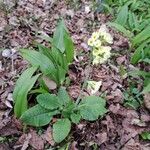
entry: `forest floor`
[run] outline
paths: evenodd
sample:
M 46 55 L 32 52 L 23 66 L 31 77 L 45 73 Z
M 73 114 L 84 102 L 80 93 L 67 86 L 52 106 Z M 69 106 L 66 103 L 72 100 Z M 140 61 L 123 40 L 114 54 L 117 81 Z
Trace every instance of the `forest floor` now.
M 142 140 L 140 134 L 145 131 L 150 131 L 150 114 L 143 104 L 136 110 L 124 106 L 125 93 L 129 90 L 131 86 L 136 80 L 132 79 L 125 75 L 121 75 L 120 70 L 120 66 L 123 66 L 126 71 L 130 70 L 135 67 L 130 64 L 130 54 L 128 50 L 130 43 L 127 39 L 117 32 L 109 28 L 114 40 L 112 47 L 112 55 L 110 60 L 105 64 L 97 66 L 93 66 L 92 68 L 86 68 L 88 56 L 87 54 L 90 50 L 87 44 L 87 40 L 96 29 L 99 29 L 101 24 L 104 24 L 112 19 L 111 15 L 107 15 L 94 11 L 88 7 L 92 3 L 87 1 L 82 1 L 78 4 L 69 4 L 65 1 L 61 0 L 58 2 L 47 0 L 49 1 L 39 0 L 19 0 L 16 3 L 12 0 L 6 2 L 6 4 L 0 6 L 0 46 L 2 51 L 0 51 L 0 150 L 19 149 L 23 150 L 30 149 L 44 150 L 45 149 L 57 149 L 63 145 L 57 145 L 53 140 L 51 132 L 51 125 L 47 126 L 44 128 L 35 128 L 31 127 L 25 132 L 23 132 L 23 125 L 13 116 L 13 102 L 12 95 L 15 83 L 19 76 L 26 68 L 28 64 L 27 61 L 23 60 L 18 51 L 20 48 L 35 47 L 35 43 L 43 43 L 45 42 L 36 36 L 38 31 L 44 32 L 51 36 L 54 31 L 59 18 L 63 17 L 75 45 L 76 53 L 76 59 L 70 67 L 68 76 L 71 81 L 70 85 L 67 89 L 72 99 L 76 99 L 79 95 L 81 90 L 81 85 L 88 70 L 90 70 L 90 79 L 96 81 L 102 81 L 102 85 L 97 95 L 105 94 L 106 96 L 108 112 L 103 118 L 94 122 L 81 121 L 78 125 L 73 125 L 71 135 L 71 140 L 65 141 L 70 150 L 93 150 L 99 149 L 102 150 L 150 150 L 150 142 Z M 140 78 L 138 78 L 139 82 L 137 86 L 138 91 L 142 88 L 142 83 Z M 87 94 L 86 91 L 82 90 Z

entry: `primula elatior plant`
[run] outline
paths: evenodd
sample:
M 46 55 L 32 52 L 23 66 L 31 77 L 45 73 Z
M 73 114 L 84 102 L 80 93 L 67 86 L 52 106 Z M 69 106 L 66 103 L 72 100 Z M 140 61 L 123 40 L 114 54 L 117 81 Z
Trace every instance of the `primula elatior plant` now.
M 23 72 L 23 73 L 18 80 L 16 84 L 16 86 L 13 93 L 13 98 L 15 103 L 14 110 L 16 116 L 19 117 L 21 116 L 23 112 L 27 110 L 27 95 L 28 93 L 31 89 L 38 78 L 39 74 L 35 75 L 37 76 L 32 77 L 32 76 L 38 69 L 41 73 L 40 79 L 41 87 L 45 87 L 45 89 L 40 89 L 37 91 L 42 92 L 46 89 L 46 85 L 43 80 L 43 75 L 45 78 L 45 76 L 51 80 L 52 80 L 59 86 L 64 83 L 66 73 L 68 72 L 68 67 L 71 62 L 72 62 L 74 55 L 74 48 L 73 43 L 69 35 L 63 20 L 58 24 L 58 25 L 51 40 L 51 46 L 52 47 L 48 48 L 40 44 L 38 44 L 38 51 L 34 50 L 30 50 L 24 49 L 20 50 L 23 57 L 24 58 L 30 63 L 32 67 Z
M 23 114 L 20 119 L 25 123 L 28 125 L 37 126 L 43 126 L 49 123 L 53 117 L 54 115 L 60 116 L 58 117 L 62 119 L 57 119 L 57 120 L 53 125 L 53 135 L 54 141 L 58 143 L 65 139 L 68 135 L 71 129 L 71 122 L 76 123 L 74 124 L 79 123 L 80 120 L 83 119 L 90 121 L 98 120 L 99 116 L 103 116 L 107 111 L 105 107 L 105 100 L 99 97 L 94 96 L 90 96 L 83 98 L 79 104 L 74 103 L 70 98 L 67 93 L 64 87 L 60 87 L 60 88 L 57 95 L 53 94 L 45 93 L 46 94 L 41 94 L 37 96 L 37 100 L 38 104 L 33 107 L 29 109 L 24 113 Z
M 107 61 L 111 54 L 110 52 L 111 48 L 110 46 L 107 46 L 107 44 L 111 44 L 113 43 L 113 39 L 111 35 L 108 31 L 108 30 L 105 25 L 102 25 L 99 30 L 100 31 L 93 32 L 91 37 L 88 41 L 88 45 L 92 47 L 93 63 L 93 64 L 98 65 L 96 64 L 101 64 Z
M 21 119 L 26 125 L 30 125 L 39 127 L 40 126 L 44 126 L 50 123 L 53 117 L 55 117 L 56 121 L 53 125 L 53 136 L 54 140 L 58 143 L 64 140 L 68 135 L 71 129 L 71 123 L 79 123 L 80 119 L 84 119 L 89 121 L 93 121 L 104 115 L 107 111 L 105 107 L 105 100 L 99 97 L 93 96 L 87 96 L 82 99 L 78 98 L 76 102 L 72 101 L 69 96 L 66 90 L 62 85 L 65 78 L 66 72 L 67 74 L 69 64 L 72 62 L 74 54 L 73 43 L 68 33 L 63 21 L 61 21 L 57 27 L 52 39 L 46 35 L 42 38 L 51 42 L 51 47 L 49 48 L 39 44 L 38 47 L 39 51 L 33 50 L 24 50 L 26 49 L 21 50 L 21 55 L 27 60 L 28 60 L 31 66 L 25 70 L 17 81 L 13 94 L 14 104 L 14 112 L 16 117 Z M 37 104 L 34 106 L 28 109 L 28 103 L 27 99 L 28 93 L 33 87 L 38 78 L 39 79 L 34 90 L 29 93 L 32 94 L 36 94 L 32 98 L 36 96 Z M 49 90 L 44 82 L 48 80 L 48 78 L 56 83 L 58 88 L 58 92 L 56 95 L 57 89 L 55 87 L 55 94 L 52 94 L 52 90 Z M 91 82 L 92 88 L 96 86 L 93 92 L 97 91 L 99 88 L 101 83 Z

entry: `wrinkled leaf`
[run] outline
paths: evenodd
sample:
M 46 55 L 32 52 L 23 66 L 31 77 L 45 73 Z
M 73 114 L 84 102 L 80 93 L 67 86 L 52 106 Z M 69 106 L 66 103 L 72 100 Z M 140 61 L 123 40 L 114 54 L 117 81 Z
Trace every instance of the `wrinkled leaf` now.
M 46 94 L 41 94 L 37 96 L 37 100 L 40 105 L 46 109 L 50 109 L 51 110 L 56 109 L 61 106 L 59 102 L 59 100 L 57 96 L 53 94 L 45 93 Z
M 21 120 L 28 125 L 37 126 L 37 127 L 47 125 L 51 120 L 53 115 L 55 115 L 59 113 L 58 111 L 50 111 L 46 109 L 45 109 L 38 104 L 36 105 L 33 107 L 32 107 L 22 114 L 24 115 L 21 116 Z
M 67 119 L 59 119 L 53 126 L 53 137 L 55 142 L 59 143 L 63 141 L 68 135 L 71 129 L 71 121 L 70 123 L 69 119 L 65 118 Z
M 84 100 L 83 98 L 79 105 L 80 115 L 81 113 L 82 118 L 86 120 L 93 121 L 97 119 L 98 119 L 99 116 L 103 116 L 107 111 L 105 107 L 106 103 L 105 105 L 106 101 L 105 100 L 99 97 L 93 96 L 87 96 L 89 97 L 85 97 Z
M 79 112 L 77 113 L 72 113 L 70 117 L 71 117 L 71 121 L 76 124 L 80 122 L 81 116 Z
M 60 104 L 61 102 L 64 106 L 65 105 L 70 102 L 70 98 L 65 88 L 66 87 L 60 87 L 58 91 L 58 96 L 60 100 Z

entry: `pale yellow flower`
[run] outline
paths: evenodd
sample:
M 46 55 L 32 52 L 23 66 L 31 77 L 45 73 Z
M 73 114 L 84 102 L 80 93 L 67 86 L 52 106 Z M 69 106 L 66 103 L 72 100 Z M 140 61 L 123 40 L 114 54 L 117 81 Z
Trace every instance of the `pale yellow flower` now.
M 96 41 L 99 37 L 99 32 L 93 32 L 91 38 L 94 40 L 92 41 Z
M 103 36 L 104 39 L 107 43 L 112 44 L 113 42 L 113 38 L 109 33 L 105 33 Z
M 98 32 L 99 32 L 99 36 L 100 35 L 104 33 L 108 32 L 108 30 L 105 24 L 101 25 L 101 26 Z
M 101 57 L 98 56 L 94 58 L 93 61 L 93 65 L 98 65 L 100 62 Z
M 94 46 L 94 42 L 92 38 L 91 37 L 88 41 L 88 45 L 90 46 Z
M 95 46 L 93 47 L 99 48 L 101 45 L 101 41 L 100 40 L 96 40 L 97 41 L 94 41 L 93 45 Z
M 104 57 L 101 57 L 100 61 L 99 59 L 99 64 L 102 64 L 106 62 L 108 60 Z
M 101 50 L 105 52 L 112 50 L 111 49 L 111 47 L 109 46 L 101 46 Z
M 87 88 L 91 93 L 92 94 L 96 94 L 94 93 L 98 92 L 98 89 L 99 91 L 101 84 L 102 86 L 102 81 L 97 81 L 99 82 L 93 81 L 88 81 L 87 84 L 88 82 Z

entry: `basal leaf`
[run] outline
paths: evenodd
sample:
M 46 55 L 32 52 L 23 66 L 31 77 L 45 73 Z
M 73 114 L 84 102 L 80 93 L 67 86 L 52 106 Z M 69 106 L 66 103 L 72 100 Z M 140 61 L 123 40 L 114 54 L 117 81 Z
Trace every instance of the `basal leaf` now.
M 32 64 L 32 66 L 39 66 L 41 71 L 46 75 L 50 75 L 55 74 L 56 70 L 54 65 L 53 63 L 48 57 L 41 53 L 37 51 L 33 50 L 27 50 L 23 49 L 22 48 L 21 53 L 23 57 L 24 58 Z
M 66 32 L 64 37 L 65 51 L 66 56 L 68 64 L 69 62 L 70 64 L 73 60 L 74 56 L 74 45 L 72 41 L 72 40 L 67 32 Z
M 148 77 L 149 79 L 150 77 L 150 73 L 148 72 L 143 71 L 139 70 L 134 70 L 129 72 L 128 71 L 128 75 L 135 77 L 142 76 L 144 78 Z
M 72 40 L 69 34 L 65 25 L 64 21 L 62 19 L 58 25 L 54 33 L 53 40 L 53 47 L 57 48 L 61 53 L 66 55 L 66 58 L 68 63 L 72 62 L 74 55 L 74 48 Z
M 146 40 L 149 38 L 150 38 L 150 25 L 148 26 L 141 32 L 134 37 L 132 41 L 133 45 L 133 46 L 137 45 Z
M 80 122 L 81 116 L 79 112 L 77 113 L 72 113 L 70 117 L 71 117 L 71 121 L 76 124 Z
M 66 118 L 67 119 L 59 119 L 53 126 L 53 137 L 55 142 L 59 143 L 63 141 L 68 135 L 71 129 L 71 124 L 70 120 Z
M 50 109 L 51 110 L 56 109 L 62 105 L 60 104 L 57 96 L 53 94 L 45 93 L 46 94 L 41 94 L 37 96 L 37 100 L 40 105 L 46 109 Z
M 131 38 L 132 38 L 133 34 L 128 30 L 121 25 L 113 22 L 109 22 L 108 24 L 109 26 L 114 28 L 118 30 L 119 32 L 123 33 L 126 37 Z
M 99 97 L 93 96 L 89 96 L 87 97 L 86 97 L 80 102 L 79 107 L 80 113 L 83 119 L 91 121 L 93 121 L 97 119 L 98 119 L 99 116 L 103 116 L 107 111 L 105 107 L 105 102 L 106 104 L 105 100 Z
M 123 5 L 120 11 L 117 16 L 117 18 L 115 22 L 123 26 L 125 26 L 126 23 L 128 18 L 128 5 L 124 5 L 124 7 Z
M 138 63 L 138 62 L 142 57 L 142 53 L 143 49 L 148 45 L 146 44 L 150 42 L 150 40 L 148 40 L 146 41 L 139 46 L 135 51 L 132 57 L 131 58 L 131 63 L 134 64 Z
M 15 87 L 13 94 L 13 98 L 15 103 L 14 108 L 14 112 L 17 118 L 19 118 L 22 114 L 24 112 L 27 110 L 28 103 L 27 102 L 27 95 L 28 93 L 31 89 L 35 83 L 39 76 L 39 74 L 35 76 L 32 77 L 33 74 L 37 68 L 33 67 L 31 67 L 24 71 L 18 80 Z
M 57 49 L 58 48 L 63 54 L 65 51 L 64 36 L 65 32 L 67 32 L 65 25 L 63 20 L 61 20 L 56 29 L 54 33 L 53 39 L 53 43 Z
M 22 114 L 24 115 L 21 116 L 21 120 L 28 125 L 37 126 L 37 127 L 47 125 L 51 120 L 53 115 L 55 115 L 59 113 L 58 111 L 52 111 L 45 109 L 38 104 L 36 105 L 33 107 L 32 107 Z
M 61 102 L 64 106 L 65 105 L 70 102 L 70 98 L 65 88 L 66 87 L 60 87 L 58 91 L 58 96 L 60 100 L 60 104 Z

